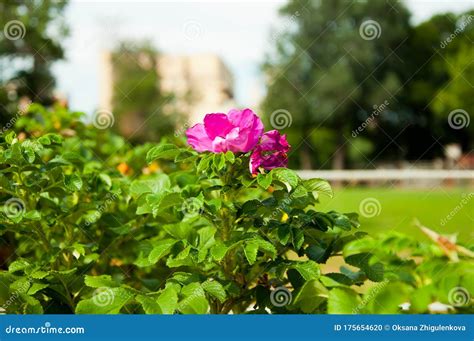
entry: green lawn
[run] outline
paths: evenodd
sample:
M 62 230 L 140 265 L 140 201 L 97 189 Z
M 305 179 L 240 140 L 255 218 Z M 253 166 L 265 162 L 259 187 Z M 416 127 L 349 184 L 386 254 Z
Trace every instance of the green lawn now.
M 436 189 L 437 190 L 421 189 L 414 190 L 395 188 L 339 188 L 335 187 L 333 198 L 321 197 L 322 211 L 334 210 L 344 212 L 358 212 L 360 216 L 361 230 L 372 233 L 387 232 L 392 230 L 409 234 L 415 236 L 419 239 L 428 239 L 412 224 L 415 217 L 424 225 L 442 234 L 449 234 L 458 233 L 458 240 L 464 243 L 470 244 L 474 243 L 474 196 L 472 188 Z M 379 201 L 379 214 L 372 217 L 364 217 L 359 210 L 360 203 L 366 198 L 373 198 Z M 451 219 L 447 218 L 451 213 Z M 445 220 L 444 225 L 441 223 Z

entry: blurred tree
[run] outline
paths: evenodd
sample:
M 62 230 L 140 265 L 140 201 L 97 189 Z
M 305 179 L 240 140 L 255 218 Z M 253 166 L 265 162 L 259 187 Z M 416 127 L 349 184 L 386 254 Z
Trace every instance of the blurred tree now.
M 407 81 L 400 93 L 399 100 L 404 105 L 398 116 L 409 122 L 409 126 L 400 137 L 400 142 L 406 149 L 406 158 L 411 159 L 428 158 L 445 155 L 443 149 L 440 145 L 450 142 L 461 142 L 467 147 L 467 136 L 464 131 L 452 129 L 448 123 L 447 117 L 452 110 L 461 108 L 472 114 L 473 109 L 471 96 L 465 95 L 472 91 L 472 52 L 469 48 L 474 40 L 474 19 L 472 11 L 458 16 L 451 13 L 439 14 L 413 28 L 413 32 L 407 43 L 410 51 L 409 60 L 402 71 Z M 389 133 L 395 129 L 389 124 L 381 126 Z
M 4 123 L 18 111 L 18 99 L 23 98 L 49 106 L 53 101 L 53 92 L 55 81 L 50 69 L 52 63 L 65 57 L 62 42 L 68 33 L 63 14 L 68 1 L 40 0 L 42 1 L 19 0 L 15 1 L 0 1 L 0 118 L 0 122 Z
M 174 107 L 174 96 L 163 92 L 160 87 L 160 79 L 157 65 L 158 53 L 148 41 L 138 42 L 126 41 L 120 43 L 112 53 L 113 85 L 113 97 L 112 101 L 113 113 L 118 122 L 117 126 L 121 133 L 132 141 L 138 142 L 149 141 L 156 141 L 161 137 L 173 132 L 181 116 Z
M 290 129 L 296 132 L 291 142 L 300 154 L 301 167 L 311 168 L 316 150 L 313 146 L 313 134 L 323 128 L 326 135 L 329 131 L 332 136 L 332 167 L 338 169 L 345 167 L 348 148 L 356 146 L 350 141 L 351 132 L 369 117 L 374 108 L 388 100 L 390 105 L 396 105 L 393 93 L 403 84 L 400 74 L 400 55 L 405 55 L 403 43 L 409 35 L 409 12 L 401 2 L 393 0 L 384 2 L 375 0 L 360 2 L 349 2 L 342 0 L 324 1 L 292 0 L 279 11 L 291 21 L 286 30 L 277 36 L 275 53 L 269 56 L 264 68 L 268 78 L 268 92 L 263 105 L 264 111 L 268 114 L 280 109 L 288 110 L 292 116 L 292 125 Z M 364 141 L 364 150 L 373 149 Z
M 432 107 L 436 114 L 441 118 L 443 123 L 447 124 L 452 129 L 447 129 L 447 135 L 444 142 L 458 142 L 462 144 L 465 150 L 472 150 L 474 147 L 474 125 L 470 122 L 474 120 L 474 98 L 473 94 L 474 82 L 474 66 L 473 62 L 474 52 L 474 48 L 471 42 L 467 41 L 459 49 L 456 53 L 446 59 L 446 62 L 449 75 L 449 79 L 445 86 L 437 94 L 434 101 L 432 103 Z

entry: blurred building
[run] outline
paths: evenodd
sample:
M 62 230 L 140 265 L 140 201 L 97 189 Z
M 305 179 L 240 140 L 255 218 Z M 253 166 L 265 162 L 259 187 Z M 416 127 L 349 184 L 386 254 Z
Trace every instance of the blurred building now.
M 173 94 L 175 98 L 176 109 L 188 115 L 189 125 L 201 121 L 204 115 L 211 112 L 224 112 L 235 106 L 233 87 L 233 78 L 231 73 L 220 57 L 213 54 L 204 54 L 183 56 L 166 54 L 157 56 L 157 71 L 160 77 L 160 86 L 162 91 Z M 100 109 L 112 111 L 113 85 L 113 69 L 111 52 L 107 51 L 101 54 L 100 69 L 101 74 L 100 95 Z

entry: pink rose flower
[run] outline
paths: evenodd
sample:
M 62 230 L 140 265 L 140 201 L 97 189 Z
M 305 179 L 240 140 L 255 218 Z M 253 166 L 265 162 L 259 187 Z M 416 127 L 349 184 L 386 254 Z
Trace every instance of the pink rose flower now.
M 257 174 L 260 167 L 267 170 L 279 167 L 286 167 L 288 162 L 287 153 L 290 149 L 290 145 L 289 145 L 285 135 L 281 135 L 276 129 L 265 133 L 262 135 L 260 142 L 255 149 L 250 157 L 249 169 L 252 174 Z
M 245 109 L 241 111 L 236 109 L 231 109 L 227 115 L 223 113 L 212 113 L 205 116 L 203 124 L 197 124 L 187 130 L 186 133 L 188 143 L 195 150 L 199 152 L 209 151 L 216 153 L 229 151 L 234 152 L 248 152 L 254 148 L 262 135 L 264 127 L 262 122 L 258 116 L 250 109 Z

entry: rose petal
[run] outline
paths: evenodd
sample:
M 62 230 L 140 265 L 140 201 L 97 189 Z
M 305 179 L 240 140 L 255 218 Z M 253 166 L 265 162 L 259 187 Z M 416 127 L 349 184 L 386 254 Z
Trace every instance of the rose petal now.
M 225 137 L 234 127 L 229 120 L 226 114 L 220 113 L 216 113 L 214 114 L 207 114 L 204 119 L 204 126 L 207 134 L 212 141 L 217 137 Z
M 213 151 L 212 140 L 208 136 L 206 132 L 203 124 L 197 124 L 187 130 L 186 132 L 187 140 L 188 144 L 192 146 L 193 149 L 199 152 L 208 151 Z

